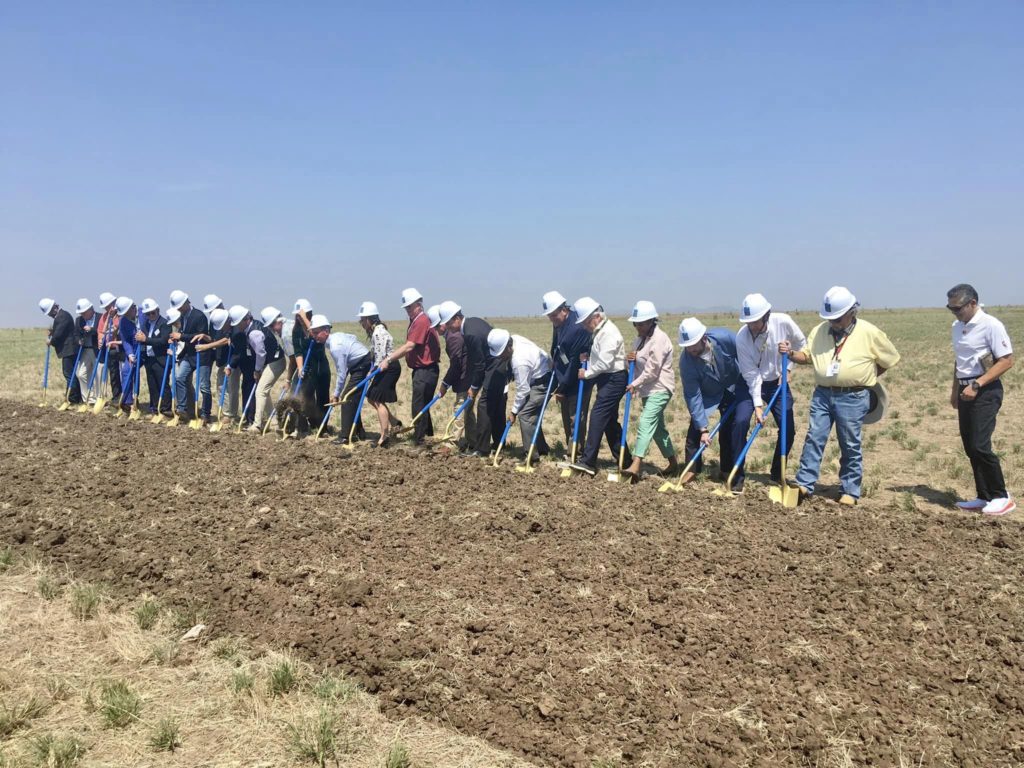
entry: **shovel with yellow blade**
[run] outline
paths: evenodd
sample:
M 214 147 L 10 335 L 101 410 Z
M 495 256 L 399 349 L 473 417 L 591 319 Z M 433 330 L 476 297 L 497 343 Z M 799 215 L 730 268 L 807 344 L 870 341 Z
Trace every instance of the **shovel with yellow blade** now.
M 168 367 L 171 361 L 171 357 L 169 355 L 165 357 L 165 365 L 163 371 L 160 390 L 157 405 L 157 411 L 150 419 L 151 423 L 155 424 L 159 424 L 163 421 L 164 417 L 160 410 L 163 403 L 163 398 L 166 390 L 167 382 L 169 375 Z
M 48 386 L 48 378 L 52 346 L 48 342 L 46 349 L 42 390 L 42 397 L 38 407 L 47 407 L 47 402 L 46 401 Z
M 716 488 L 713 493 L 720 496 L 735 497 L 736 494 L 732 492 L 732 485 L 735 477 L 754 441 L 764 425 L 763 419 L 760 423 L 756 424 L 744 447 L 740 453 L 725 482 L 721 488 Z M 781 386 L 775 392 L 770 399 L 764 410 L 764 413 L 770 413 L 775 401 L 778 397 L 781 391 Z
M 514 468 L 519 472 L 530 473 L 535 471 L 532 465 L 532 459 L 537 439 L 541 430 L 545 412 L 551 396 L 552 387 L 556 377 L 553 370 L 549 372 L 549 381 L 545 397 L 541 407 L 526 458 L 525 463 Z
M 197 350 L 195 364 L 195 376 L 194 391 L 195 395 L 194 412 L 194 417 L 189 424 L 190 429 L 198 430 L 202 427 L 201 410 L 201 393 L 200 370 L 200 363 L 201 353 Z
M 609 482 L 622 482 L 623 478 L 623 467 L 625 452 L 627 444 L 627 438 L 632 397 L 632 390 L 627 390 L 625 398 L 624 414 L 621 435 L 617 470 L 610 471 L 607 478 Z M 634 375 L 635 364 L 635 360 L 630 361 L 628 372 L 628 382 L 632 383 Z
M 67 411 L 71 406 L 70 399 L 70 392 L 73 387 L 77 377 L 78 366 L 81 358 L 82 351 L 84 347 L 80 346 L 79 347 L 74 363 L 70 380 L 66 388 L 64 401 L 58 406 L 58 411 Z
M 571 465 L 576 464 L 579 439 L 580 423 L 585 380 L 581 378 L 578 380 L 576 406 L 573 427 L 569 466 L 565 466 L 561 471 L 561 477 L 566 478 L 572 477 L 573 473 Z M 587 363 L 588 362 L 584 361 L 580 364 L 582 369 L 586 371 Z
M 714 428 L 709 432 L 709 444 L 702 443 L 698 449 L 679 475 L 678 481 L 674 483 L 670 480 L 665 482 L 659 487 L 658 491 L 662 493 L 670 491 L 678 492 L 683 489 L 683 482 L 689 472 L 694 464 L 699 458 L 718 432 L 724 422 L 730 415 L 736 407 L 735 400 L 726 410 L 722 415 Z
M 787 414 L 788 406 L 788 379 L 789 357 L 787 353 L 782 356 L 781 385 L 780 383 L 782 418 L 780 432 L 781 455 L 780 474 L 780 482 L 778 487 L 770 487 L 769 492 L 769 498 L 774 503 L 779 503 L 788 508 L 796 508 L 799 502 L 799 489 L 788 485 L 786 477 L 788 422 Z

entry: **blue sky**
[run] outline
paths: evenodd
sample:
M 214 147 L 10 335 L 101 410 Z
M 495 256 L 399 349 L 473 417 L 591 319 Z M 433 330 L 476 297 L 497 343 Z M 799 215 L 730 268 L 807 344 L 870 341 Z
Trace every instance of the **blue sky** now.
M 21 3 L 0 6 L 0 250 L 8 300 L 0 304 L 0 326 L 40 323 L 36 300 L 47 294 L 66 304 L 104 290 L 165 301 L 172 287 L 259 307 L 307 297 L 333 318 L 350 319 L 362 299 L 373 299 L 395 318 L 401 288 L 416 285 L 431 302 L 454 297 L 473 314 L 534 314 L 546 289 L 595 297 L 615 311 L 645 297 L 667 310 L 738 305 L 744 294 L 759 289 L 779 307 L 813 307 L 830 284 L 847 284 L 867 307 L 939 305 L 953 282 L 972 281 L 987 303 L 1018 303 L 1024 272 L 1024 109 L 1022 98 L 1024 3 L 1002 3 L 314 3 Z

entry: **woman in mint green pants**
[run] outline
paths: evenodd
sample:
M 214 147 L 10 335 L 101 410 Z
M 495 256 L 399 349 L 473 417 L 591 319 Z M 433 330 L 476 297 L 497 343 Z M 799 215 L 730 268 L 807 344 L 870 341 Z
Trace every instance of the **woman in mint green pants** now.
M 678 468 L 676 453 L 665 423 L 665 412 L 674 391 L 675 377 L 672 341 L 658 325 L 658 313 L 653 303 L 648 301 L 637 301 L 630 318 L 638 335 L 632 350 L 627 355 L 627 359 L 636 363 L 634 378 L 627 388 L 642 399 L 643 407 L 639 420 L 638 433 L 633 452 L 633 462 L 624 472 L 639 477 L 643 460 L 652 441 L 656 444 L 662 455 L 669 463 L 664 473 L 674 473 Z

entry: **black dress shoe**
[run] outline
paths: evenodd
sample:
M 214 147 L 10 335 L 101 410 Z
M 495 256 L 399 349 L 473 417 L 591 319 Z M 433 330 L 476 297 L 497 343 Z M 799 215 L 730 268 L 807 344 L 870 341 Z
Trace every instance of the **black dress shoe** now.
M 332 444 L 343 446 L 349 443 L 347 437 L 340 436 L 332 440 Z
M 584 473 L 592 477 L 596 475 L 596 470 L 595 468 L 581 462 L 573 464 L 569 464 L 570 468 L 576 471 Z

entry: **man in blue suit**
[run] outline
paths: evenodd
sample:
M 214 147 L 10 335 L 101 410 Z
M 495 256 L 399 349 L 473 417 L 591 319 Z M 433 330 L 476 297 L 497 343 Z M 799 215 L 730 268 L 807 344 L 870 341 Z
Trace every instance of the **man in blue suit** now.
M 708 329 L 696 317 L 683 319 L 679 329 L 679 342 L 684 352 L 680 357 L 680 368 L 685 400 L 691 419 L 686 438 L 685 453 L 688 462 L 702 444 L 709 445 L 711 441 L 708 412 L 717 409 L 724 415 L 734 402 L 751 399 L 749 390 L 739 371 L 735 333 L 725 328 Z M 723 421 L 719 434 L 721 471 L 725 476 L 730 472 L 744 444 L 749 424 L 736 421 L 734 408 Z M 733 485 L 733 491 L 738 492 L 743 488 L 745 473 L 741 465 Z M 682 482 L 689 482 L 703 467 L 699 458 Z

